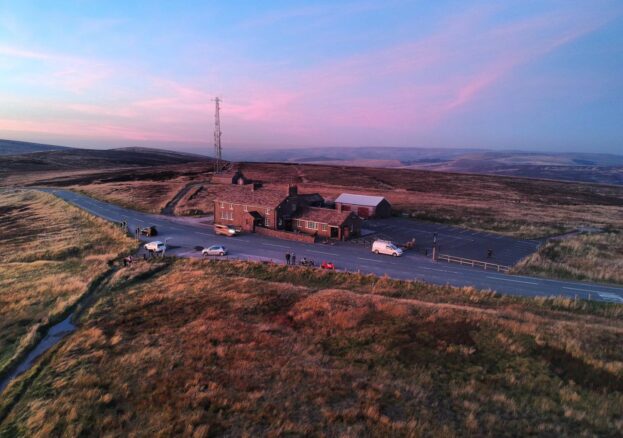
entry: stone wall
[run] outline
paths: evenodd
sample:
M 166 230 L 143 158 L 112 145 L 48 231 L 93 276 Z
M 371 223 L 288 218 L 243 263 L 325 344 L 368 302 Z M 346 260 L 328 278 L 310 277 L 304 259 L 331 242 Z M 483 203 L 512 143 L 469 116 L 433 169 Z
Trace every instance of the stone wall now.
M 290 240 L 305 243 L 315 243 L 315 236 L 300 233 L 288 232 L 270 229 L 262 227 L 256 227 L 254 231 L 258 234 L 267 236 L 286 240 Z

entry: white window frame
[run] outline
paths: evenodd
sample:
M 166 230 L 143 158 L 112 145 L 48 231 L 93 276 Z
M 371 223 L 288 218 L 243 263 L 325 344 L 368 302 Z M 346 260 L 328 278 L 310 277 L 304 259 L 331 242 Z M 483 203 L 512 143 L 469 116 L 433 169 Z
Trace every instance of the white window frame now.
M 316 230 L 318 229 L 318 223 L 313 221 L 306 221 L 306 227 L 307 229 Z
M 323 231 L 327 231 L 328 229 L 328 224 L 324 223 L 321 226 L 321 230 Z
M 244 208 L 244 212 L 248 212 L 248 205 L 244 205 L 243 210 Z

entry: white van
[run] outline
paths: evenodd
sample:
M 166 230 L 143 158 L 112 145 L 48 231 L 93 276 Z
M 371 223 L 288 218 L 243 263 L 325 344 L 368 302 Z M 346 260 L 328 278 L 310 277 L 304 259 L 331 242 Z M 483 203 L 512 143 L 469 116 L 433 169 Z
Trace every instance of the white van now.
M 151 241 L 153 242 L 146 243 L 144 246 L 145 249 L 150 252 L 154 252 L 158 253 L 163 252 L 166 250 L 166 246 L 163 242 L 159 241 Z
M 381 254 L 390 255 L 395 257 L 402 256 L 403 250 L 399 248 L 393 243 L 389 241 L 379 240 L 375 240 L 372 246 L 372 252 L 376 254 Z

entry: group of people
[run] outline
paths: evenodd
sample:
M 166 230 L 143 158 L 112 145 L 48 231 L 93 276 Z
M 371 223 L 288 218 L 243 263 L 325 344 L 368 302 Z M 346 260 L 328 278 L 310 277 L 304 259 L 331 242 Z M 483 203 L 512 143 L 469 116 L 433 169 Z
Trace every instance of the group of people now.
M 285 254 L 286 265 L 296 265 L 296 254 L 293 252 L 289 252 Z

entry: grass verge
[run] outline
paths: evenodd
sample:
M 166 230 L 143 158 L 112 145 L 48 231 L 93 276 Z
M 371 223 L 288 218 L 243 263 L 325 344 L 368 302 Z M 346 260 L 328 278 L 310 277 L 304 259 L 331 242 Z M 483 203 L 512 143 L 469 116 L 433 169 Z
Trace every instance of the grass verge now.
M 121 230 L 70 205 L 52 195 L 34 191 L 18 191 L 0 194 L 0 316 L 0 376 L 13 366 L 32 345 L 36 343 L 45 329 L 65 317 L 68 309 L 74 305 L 88 289 L 90 283 L 108 268 L 108 262 L 120 253 L 131 250 L 135 244 Z
M 612 231 L 607 233 L 575 236 L 564 240 L 553 240 L 542 246 L 539 251 L 523 259 L 513 269 L 513 273 L 546 277 L 553 277 L 567 279 L 606 282 L 623 284 L 623 236 L 621 232 Z

